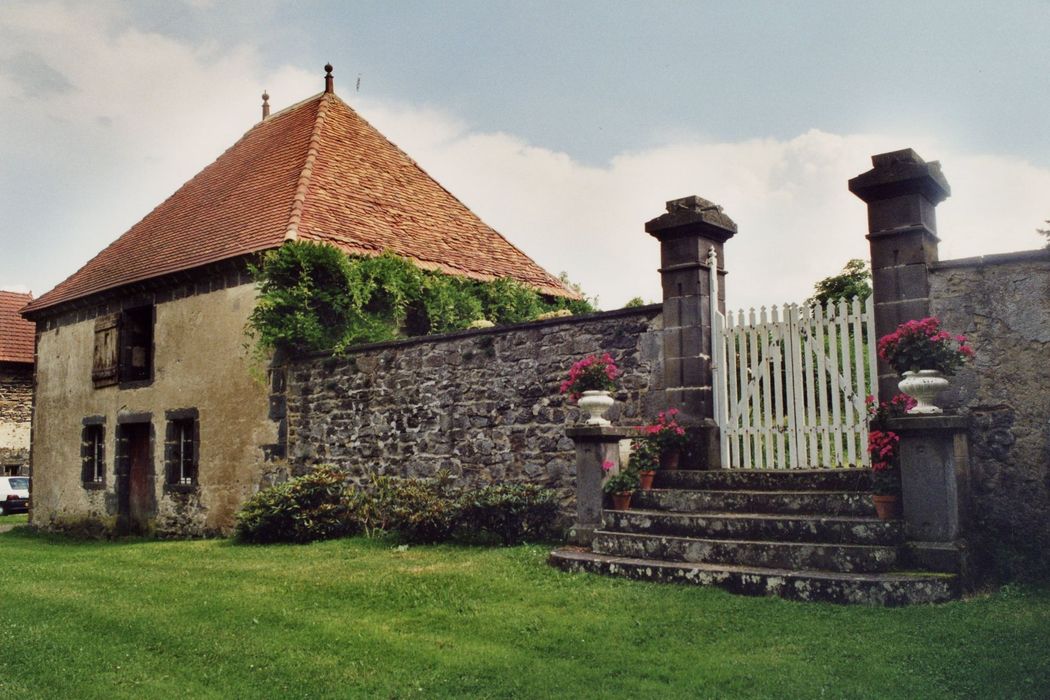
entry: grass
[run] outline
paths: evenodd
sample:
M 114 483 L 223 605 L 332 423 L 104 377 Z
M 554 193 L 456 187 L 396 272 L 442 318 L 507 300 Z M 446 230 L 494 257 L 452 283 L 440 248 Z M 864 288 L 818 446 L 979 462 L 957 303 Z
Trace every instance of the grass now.
M 9 514 L 0 516 L 0 526 L 9 525 L 25 525 L 28 521 L 28 513 L 22 513 L 20 514 Z
M 832 606 L 733 596 L 714 589 L 667 586 L 559 572 L 545 565 L 547 548 L 415 547 L 400 551 L 387 540 L 350 539 L 304 546 L 241 547 L 224 541 L 158 542 L 74 542 L 17 529 L 0 535 L 4 600 L 0 613 L 0 696 L 27 698 L 196 698 L 495 697 L 868 698 L 1049 697 L 1050 689 L 1050 588 L 1012 588 L 953 604 L 895 609 Z

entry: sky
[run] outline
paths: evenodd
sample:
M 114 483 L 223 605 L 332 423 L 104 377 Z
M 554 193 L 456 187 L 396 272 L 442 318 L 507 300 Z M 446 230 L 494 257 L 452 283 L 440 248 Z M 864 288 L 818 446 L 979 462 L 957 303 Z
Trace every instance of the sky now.
M 375 1 L 309 2 L 176 0 L 125 2 L 1 0 L 0 13 L 0 287 L 41 294 L 66 278 L 209 163 L 260 119 L 260 94 L 267 89 L 274 111 L 322 91 L 325 62 L 334 64 L 336 92 L 494 228 L 555 275 L 563 271 L 608 310 L 634 297 L 659 301 L 658 245 L 642 228 L 669 200 L 695 194 L 721 205 L 740 230 L 726 245 L 727 298 L 730 309 L 800 301 L 811 295 L 814 282 L 837 273 L 850 258 L 867 256 L 865 207 L 845 187 L 848 179 L 870 168 L 870 155 L 909 147 L 941 164 L 953 195 L 937 208 L 942 259 L 1039 248 L 1046 243 L 1034 230 L 1050 217 L 1050 40 L 1050 1 L 1027 2 L 705 2 Z

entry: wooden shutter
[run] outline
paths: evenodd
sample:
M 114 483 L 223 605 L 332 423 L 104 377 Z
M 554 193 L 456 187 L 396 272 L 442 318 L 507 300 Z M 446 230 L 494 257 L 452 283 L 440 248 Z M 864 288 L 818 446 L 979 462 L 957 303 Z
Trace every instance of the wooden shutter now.
M 95 319 L 94 350 L 92 372 L 92 380 L 96 388 L 114 385 L 118 383 L 119 335 L 119 326 L 120 314 L 112 314 Z

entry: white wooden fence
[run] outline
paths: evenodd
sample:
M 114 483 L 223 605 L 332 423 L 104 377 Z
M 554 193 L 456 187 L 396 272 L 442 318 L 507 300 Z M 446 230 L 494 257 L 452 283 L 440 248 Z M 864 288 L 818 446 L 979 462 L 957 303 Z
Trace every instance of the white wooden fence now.
M 870 466 L 867 451 L 867 419 L 865 397 L 877 393 L 875 338 L 872 297 L 863 300 L 841 301 L 826 307 L 790 304 L 722 316 L 712 302 L 714 397 L 715 418 L 721 430 L 722 467 L 770 469 Z M 717 298 L 717 276 L 713 249 L 709 257 L 713 301 Z

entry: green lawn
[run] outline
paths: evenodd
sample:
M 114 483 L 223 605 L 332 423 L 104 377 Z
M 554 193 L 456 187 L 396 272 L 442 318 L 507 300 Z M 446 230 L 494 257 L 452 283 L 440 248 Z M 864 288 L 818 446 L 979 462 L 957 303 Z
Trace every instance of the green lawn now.
M 944 606 L 883 609 L 807 604 L 732 596 L 717 590 L 656 585 L 557 572 L 545 565 L 546 548 L 413 547 L 401 552 L 388 541 L 356 539 L 301 546 L 247 547 L 221 541 L 86 543 L 37 536 L 20 527 L 0 535 L 4 565 L 0 580 L 6 595 L 0 613 L 0 697 L 59 698 L 551 697 L 996 698 L 1050 697 L 1050 589 L 1011 589 Z

